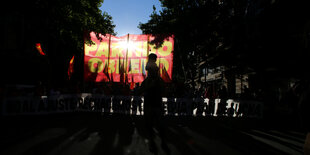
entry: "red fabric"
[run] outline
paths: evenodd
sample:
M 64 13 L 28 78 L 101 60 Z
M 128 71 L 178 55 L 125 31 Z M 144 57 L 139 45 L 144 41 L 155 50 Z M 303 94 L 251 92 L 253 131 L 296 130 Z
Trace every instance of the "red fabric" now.
M 70 60 L 68 70 L 68 76 L 70 80 L 71 78 L 71 77 L 74 71 L 74 55 Z
M 40 43 L 36 43 L 36 49 L 38 50 L 39 54 L 45 56 L 46 55 L 43 51 L 41 47 L 41 44 Z

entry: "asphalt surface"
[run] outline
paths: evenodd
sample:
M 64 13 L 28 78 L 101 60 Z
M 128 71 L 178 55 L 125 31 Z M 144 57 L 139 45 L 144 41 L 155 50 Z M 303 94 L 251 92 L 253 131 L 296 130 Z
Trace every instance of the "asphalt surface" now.
M 83 113 L 83 114 L 71 114 L 32 116 L 1 117 L 1 126 L 0 141 L 1 145 L 0 152 L 1 155 L 17 154 L 30 155 L 88 155 L 106 154 L 121 155 L 141 155 L 162 154 L 182 155 L 235 154 L 302 154 L 305 133 L 294 129 L 282 126 L 268 126 L 259 120 L 243 120 L 239 118 L 183 117 L 165 117 L 163 121 L 166 127 L 166 138 L 169 151 L 162 148 L 161 143 L 161 137 L 157 129 L 153 129 L 156 133 L 155 142 L 158 153 L 154 152 L 150 147 L 150 142 L 147 137 L 144 121 L 142 116 L 107 115 Z

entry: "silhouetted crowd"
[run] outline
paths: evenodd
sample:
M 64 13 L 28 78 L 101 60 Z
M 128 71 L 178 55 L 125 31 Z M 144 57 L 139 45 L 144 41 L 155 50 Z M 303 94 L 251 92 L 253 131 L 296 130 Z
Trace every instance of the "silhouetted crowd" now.
M 107 114 L 120 114 L 143 115 L 144 111 L 144 99 L 143 94 L 139 91 L 141 87 L 139 83 L 132 84 L 112 83 L 104 83 L 90 84 L 82 89 L 76 85 L 70 85 L 62 88 L 60 87 L 46 87 L 40 83 L 35 86 L 28 86 L 26 85 L 13 88 L 14 87 L 7 87 L 6 93 L 5 97 L 32 96 L 45 96 L 49 98 L 66 94 L 79 94 L 83 93 L 92 95 L 85 98 L 83 107 L 88 110 L 101 111 Z M 217 91 L 215 91 L 209 87 L 205 89 L 201 88 L 196 90 L 189 87 L 183 84 L 174 83 L 170 83 L 163 86 L 165 87 L 161 104 L 165 115 L 174 116 L 221 116 L 230 117 L 251 116 L 256 117 L 257 115 L 261 115 L 262 103 L 250 103 L 251 101 L 244 102 L 244 100 L 231 98 L 228 94 L 225 86 L 223 86 Z M 93 99 L 96 95 L 101 99 Z

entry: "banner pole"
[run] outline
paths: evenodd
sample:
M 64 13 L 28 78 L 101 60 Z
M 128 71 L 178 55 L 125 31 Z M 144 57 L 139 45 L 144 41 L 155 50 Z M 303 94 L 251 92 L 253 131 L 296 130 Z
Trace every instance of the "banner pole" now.
M 127 72 L 127 67 L 128 57 L 128 53 L 129 39 L 129 32 L 127 35 L 127 40 L 126 53 L 126 66 L 125 64 L 126 68 L 126 74 Z
M 149 47 L 150 37 L 148 33 L 147 38 L 147 58 L 148 60 L 149 51 Z
M 125 78 L 129 78 L 127 77 L 128 73 L 127 75 L 128 63 L 128 53 L 129 39 L 129 32 L 127 35 L 127 41 L 126 54 L 126 58 L 125 71 Z M 125 83 L 126 85 L 126 80 L 127 80 L 129 79 L 125 79 Z
M 83 58 L 82 62 L 83 60 L 82 65 L 82 91 L 84 94 L 85 90 L 85 74 L 84 76 L 85 72 L 85 48 L 86 44 L 85 46 L 86 42 L 86 37 L 87 33 L 89 36 L 90 34 L 88 31 L 84 30 L 83 33 L 84 45 L 83 45 L 82 60 Z
M 110 74 L 109 69 L 110 55 L 111 41 L 111 34 L 109 34 L 109 38 L 108 49 L 108 60 L 107 64 L 108 62 L 107 68 L 108 66 L 108 77 L 109 75 L 110 77 L 109 72 Z M 110 78 L 108 78 L 109 80 L 110 82 Z M 112 82 L 113 82 L 113 81 L 112 80 Z

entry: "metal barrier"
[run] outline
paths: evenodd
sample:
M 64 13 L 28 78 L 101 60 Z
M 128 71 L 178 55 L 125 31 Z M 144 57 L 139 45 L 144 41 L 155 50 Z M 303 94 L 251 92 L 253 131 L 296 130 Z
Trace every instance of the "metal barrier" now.
M 98 112 L 106 114 L 115 114 L 138 115 L 143 115 L 143 110 L 144 100 L 142 96 L 107 96 L 96 94 L 83 93 L 81 94 L 66 94 L 54 96 L 31 96 L 9 97 L 3 99 L 2 104 L 2 109 L 1 111 L 2 115 L 36 115 L 56 113 L 81 112 Z M 173 116 L 209 116 L 216 117 L 220 116 L 229 117 L 252 117 L 261 118 L 263 115 L 263 106 L 262 102 L 246 100 L 222 99 L 214 99 L 214 100 L 199 98 L 169 98 L 163 97 L 163 105 L 164 115 Z

